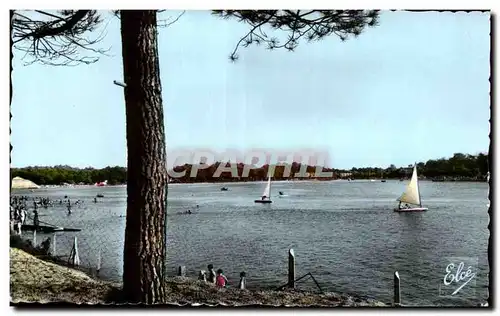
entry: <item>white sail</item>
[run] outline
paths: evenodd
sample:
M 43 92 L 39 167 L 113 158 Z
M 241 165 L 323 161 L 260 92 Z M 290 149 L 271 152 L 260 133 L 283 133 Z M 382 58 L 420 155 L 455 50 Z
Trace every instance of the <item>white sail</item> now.
M 268 197 L 266 198 L 270 198 L 271 184 L 271 177 L 269 177 L 268 180 L 268 182 L 264 191 L 262 195 L 263 196 Z
M 409 184 L 407 185 L 406 190 L 397 200 L 403 203 L 406 203 L 416 205 L 421 205 L 419 190 L 418 183 L 418 179 L 416 166 L 415 164 L 413 171 L 412 177 Z

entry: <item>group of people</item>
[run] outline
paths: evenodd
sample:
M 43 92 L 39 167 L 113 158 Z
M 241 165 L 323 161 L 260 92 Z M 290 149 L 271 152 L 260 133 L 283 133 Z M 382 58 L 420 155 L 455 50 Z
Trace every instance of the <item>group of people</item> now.
M 18 196 L 11 196 L 11 205 L 22 205 L 26 206 L 30 199 L 32 200 L 35 207 L 39 207 L 38 206 L 46 208 L 53 205 L 53 201 L 49 199 L 51 198 L 45 197 L 38 197 Z
M 28 199 L 25 197 L 20 197 L 14 196 L 16 197 L 11 198 L 10 209 L 10 217 L 11 229 L 17 232 L 17 234 L 21 234 L 21 228 L 23 224 L 25 224 L 27 217 L 27 213 L 28 209 L 27 204 Z M 34 201 L 34 205 L 33 218 L 35 227 L 39 225 L 39 219 L 37 207 L 37 203 Z
M 23 209 L 26 209 L 27 207 L 28 198 L 25 196 L 12 196 L 10 199 L 11 219 L 12 220 L 15 213 L 13 212 L 20 212 L 22 208 Z
M 17 196 L 11 196 L 10 201 L 10 217 L 11 229 L 15 231 L 19 234 L 21 234 L 21 228 L 26 222 L 28 215 L 29 205 L 32 200 L 33 206 L 33 224 L 35 228 L 39 226 L 39 217 L 38 208 L 40 207 L 47 208 L 52 206 L 56 203 L 60 204 L 67 203 L 67 207 L 68 215 L 72 214 L 72 206 L 77 206 L 83 204 L 84 200 L 78 200 L 72 203 L 68 196 L 64 196 L 64 199 L 52 200 L 47 197 L 39 197 Z
M 260 198 L 263 200 L 269 199 L 271 198 L 265 195 L 264 195 Z M 284 192 L 282 191 L 280 191 L 278 192 L 280 196 L 283 196 L 284 194 Z
M 216 287 L 223 288 L 227 287 L 228 282 L 227 278 L 223 273 L 223 269 L 218 269 L 216 273 L 212 264 L 210 264 L 206 267 L 208 268 L 208 272 L 206 272 L 202 270 L 200 273 L 199 279 L 211 284 L 214 284 Z
M 192 214 L 194 213 L 190 210 L 192 209 L 189 209 L 183 213 L 180 214 Z M 199 205 L 196 205 L 196 209 L 199 209 Z
M 53 205 L 53 200 L 52 202 L 49 198 L 45 198 L 41 197 L 43 198 L 34 198 L 34 201 L 35 205 L 39 204 L 41 206 L 45 208 L 46 208 Z
M 400 201 L 398 208 L 401 209 L 408 209 L 412 207 L 410 205 L 406 203 L 403 205 L 402 204 Z

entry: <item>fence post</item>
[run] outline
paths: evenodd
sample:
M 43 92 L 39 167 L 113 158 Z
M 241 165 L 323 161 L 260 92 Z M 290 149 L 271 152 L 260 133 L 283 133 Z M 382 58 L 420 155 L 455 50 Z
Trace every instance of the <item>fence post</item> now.
M 397 306 L 401 306 L 400 289 L 400 278 L 398 273 L 397 270 L 394 274 L 394 305 Z
M 245 272 L 241 272 L 240 274 L 239 289 L 244 290 L 246 287 L 246 274 Z
M 96 270 L 98 276 L 101 268 L 101 250 L 99 247 L 98 254 L 97 262 L 97 266 Z
M 179 266 L 178 269 L 178 276 L 180 276 L 185 277 L 186 275 L 186 267 L 184 266 Z
M 33 245 L 35 248 L 37 243 L 36 236 L 36 227 L 33 232 L 33 239 L 32 243 L 33 241 Z
M 53 254 L 51 254 L 55 257 L 57 254 L 56 249 L 57 251 L 56 244 L 56 233 L 54 233 L 53 238 Z
M 72 247 L 69 258 L 69 261 L 72 266 L 79 266 L 80 262 L 79 258 L 77 242 L 77 238 L 75 235 L 74 240 L 73 247 Z
M 294 251 L 293 249 L 289 249 L 288 262 L 288 287 L 289 287 L 293 289 L 295 288 L 295 256 Z

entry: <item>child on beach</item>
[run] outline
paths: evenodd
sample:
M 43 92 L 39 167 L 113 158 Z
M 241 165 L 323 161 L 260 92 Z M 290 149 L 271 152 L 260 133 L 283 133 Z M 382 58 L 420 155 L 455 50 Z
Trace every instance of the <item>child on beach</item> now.
M 227 286 L 226 285 L 228 281 L 226 277 L 226 276 L 223 275 L 223 271 L 222 269 L 218 269 L 217 272 L 216 282 L 216 286 L 219 287 L 223 288 Z
M 208 268 L 208 274 L 207 281 L 210 283 L 215 284 L 216 280 L 216 276 L 213 265 L 211 264 L 209 264 L 207 268 Z

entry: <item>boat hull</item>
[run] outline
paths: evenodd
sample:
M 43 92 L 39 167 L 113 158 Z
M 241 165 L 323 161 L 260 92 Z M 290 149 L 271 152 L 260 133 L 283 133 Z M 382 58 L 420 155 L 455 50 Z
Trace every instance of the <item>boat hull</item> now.
M 253 202 L 258 203 L 265 204 L 269 204 L 273 202 L 270 200 L 256 200 Z
M 418 207 L 414 208 L 410 208 L 402 209 L 396 208 L 395 207 L 394 212 L 402 212 L 400 213 L 409 212 L 421 212 L 429 210 L 427 209 L 429 208 L 421 207 Z

